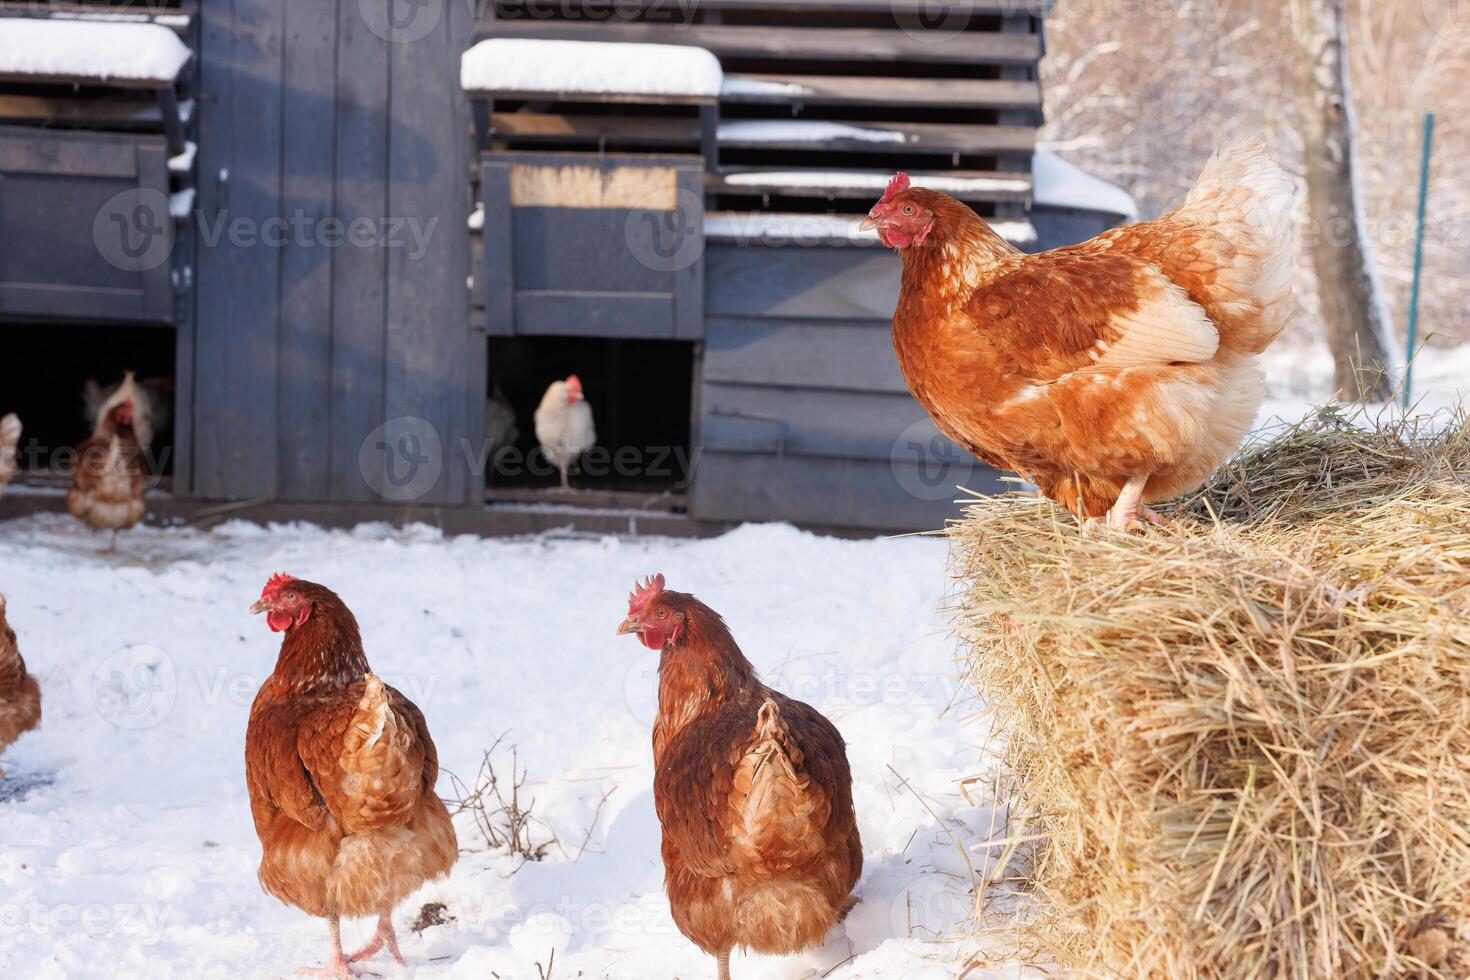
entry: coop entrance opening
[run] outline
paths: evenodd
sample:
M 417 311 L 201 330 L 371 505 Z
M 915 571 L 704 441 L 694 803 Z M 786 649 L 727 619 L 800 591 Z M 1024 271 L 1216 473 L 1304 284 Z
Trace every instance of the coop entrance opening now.
M 667 509 L 678 510 L 692 474 L 691 435 L 695 346 L 691 342 L 551 336 L 498 338 L 489 340 L 486 402 L 487 496 L 492 502 L 546 501 L 592 506 L 648 505 L 650 496 L 664 501 Z M 576 374 L 595 425 L 596 443 L 569 468 L 570 491 L 562 491 L 559 472 L 538 441 L 534 416 L 550 384 Z
M 7 369 L 0 391 L 0 416 L 15 412 L 24 426 L 18 454 L 21 484 L 62 482 L 69 472 L 73 449 L 92 434 L 94 413 L 111 395 L 128 370 L 134 373 L 138 396 L 134 411 L 140 436 L 151 429 L 151 446 L 145 447 L 145 464 L 154 475 L 172 476 L 174 469 L 175 332 L 172 328 L 58 323 L 6 323 L 0 323 Z

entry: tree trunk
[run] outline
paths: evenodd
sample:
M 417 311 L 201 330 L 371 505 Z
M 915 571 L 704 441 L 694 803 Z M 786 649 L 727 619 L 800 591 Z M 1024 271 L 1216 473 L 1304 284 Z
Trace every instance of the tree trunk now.
M 1338 398 L 1362 401 L 1383 401 L 1391 398 L 1397 383 L 1394 370 L 1396 343 L 1365 222 L 1356 169 L 1355 128 L 1348 77 L 1344 0 L 1294 0 L 1294 27 L 1297 36 L 1302 125 L 1310 230 L 1308 243 L 1318 281 L 1321 309 L 1334 362 Z

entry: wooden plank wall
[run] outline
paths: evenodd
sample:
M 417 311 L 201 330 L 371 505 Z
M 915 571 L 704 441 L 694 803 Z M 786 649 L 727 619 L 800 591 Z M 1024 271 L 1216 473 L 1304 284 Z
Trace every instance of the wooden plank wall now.
M 996 475 L 940 436 L 906 389 L 891 348 L 890 320 L 898 291 L 899 262 L 889 250 L 849 246 L 771 248 L 718 245 L 706 249 L 706 341 L 700 397 L 701 456 L 692 490 L 691 515 L 710 521 L 783 520 L 815 525 L 910 529 L 936 528 L 958 513 L 952 488 L 956 481 L 983 492 L 1001 488 Z
M 200 210 L 207 225 L 233 221 L 259 229 L 270 219 L 298 221 L 307 233 L 288 232 L 285 245 L 200 242 L 198 262 L 194 493 L 202 498 L 355 501 L 378 500 L 358 453 L 373 428 L 397 416 L 423 419 L 440 435 L 444 476 L 417 502 L 456 504 L 476 499 L 479 492 L 459 445 L 478 440 L 482 421 L 484 342 L 468 325 L 469 244 L 463 228 L 469 208 L 469 109 L 458 87 L 459 58 L 474 29 L 466 4 L 444 4 L 424 37 L 385 30 L 391 0 L 380 0 L 382 11 L 357 0 L 203 0 L 200 63 Z M 332 244 L 332 228 L 350 228 L 354 220 L 390 242 Z

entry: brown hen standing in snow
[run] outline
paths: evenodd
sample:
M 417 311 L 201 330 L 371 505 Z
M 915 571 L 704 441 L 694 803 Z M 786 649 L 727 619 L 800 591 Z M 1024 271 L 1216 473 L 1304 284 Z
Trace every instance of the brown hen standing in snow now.
M 101 405 L 93 435 L 79 446 L 66 501 L 69 512 L 95 530 L 110 530 L 112 535 L 107 551 L 115 550 L 118 531 L 133 527 L 142 520 L 146 512 L 143 455 L 134 427 L 137 393 L 133 375 L 128 371 L 120 387 Z
M 906 175 L 898 174 L 865 223 L 902 256 L 901 294 L 893 318 L 893 342 L 907 385 L 943 433 L 989 464 L 1019 473 L 1079 518 L 1101 518 L 1120 529 L 1157 516 L 1144 504 L 1196 488 L 1239 447 L 1265 394 L 1257 357 L 1281 332 L 1291 311 L 1293 184 L 1257 144 L 1238 144 L 1215 155 L 1183 205 L 1160 219 L 1111 230 L 1078 245 L 1027 256 L 1008 244 L 968 207 L 942 194 L 910 186 Z
M 646 647 L 660 651 L 658 713 L 653 730 L 655 808 L 661 824 L 666 890 L 675 922 L 686 937 L 718 960 L 719 980 L 729 980 L 729 955 L 736 946 L 764 954 L 787 955 L 817 946 L 852 905 L 851 892 L 862 871 L 862 851 L 852 803 L 850 770 L 841 733 L 815 709 L 762 685 L 719 615 L 691 595 L 666 590 L 659 574 L 635 590 L 618 634 L 635 633 Z
M 390 918 L 395 905 L 426 882 L 449 873 L 457 854 L 457 841 L 446 808 L 435 794 L 438 756 L 423 715 L 413 703 L 370 672 L 354 616 L 335 593 L 323 586 L 278 574 L 269 580 L 250 612 L 265 613 L 271 630 L 285 633 L 274 672 L 261 687 L 251 709 L 246 738 L 246 771 L 253 819 L 263 851 L 258 877 L 265 891 L 288 904 L 329 920 L 332 948 L 327 967 L 307 972 L 338 978 L 351 977 L 348 964 L 374 955 L 385 946 L 399 965 L 404 963 Z M 374 940 L 349 958 L 342 952 L 339 917 L 378 916 Z
M 16 634 L 6 620 L 6 598 L 0 594 L 0 752 L 2 752 L 22 734 L 35 728 L 39 723 L 41 716 L 40 690 L 37 680 L 27 672 L 25 663 L 20 653 Z

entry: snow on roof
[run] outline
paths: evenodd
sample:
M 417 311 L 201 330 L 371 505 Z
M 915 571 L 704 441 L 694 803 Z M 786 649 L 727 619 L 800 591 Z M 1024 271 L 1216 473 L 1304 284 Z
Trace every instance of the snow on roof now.
M 901 131 L 872 129 L 835 122 L 798 120 L 747 120 L 721 123 L 718 127 L 719 140 L 746 142 L 822 142 L 840 140 L 857 140 L 875 142 L 906 142 L 909 137 Z
M 1038 149 L 1033 158 L 1034 202 L 1047 206 L 1099 211 L 1119 215 L 1131 220 L 1138 219 L 1138 206 L 1130 194 L 1115 185 L 1094 176 L 1066 161 L 1052 152 Z
M 468 91 L 527 92 L 718 97 L 724 79 L 717 57 L 702 48 L 659 44 L 495 38 L 479 42 L 463 54 L 461 64 L 461 87 Z
M 152 81 L 161 84 L 171 83 L 190 58 L 190 50 L 171 29 L 154 24 L 127 22 L 6 18 L 0 34 L 0 74 L 73 77 L 102 80 Z
M 710 212 L 705 216 L 704 229 L 707 238 L 749 242 L 758 241 L 772 244 L 843 240 L 858 243 L 879 243 L 876 231 L 859 231 L 860 216 L 851 216 L 793 213 L 747 212 Z M 1024 244 L 1036 241 L 1036 232 L 1028 220 L 988 222 L 995 231 L 1014 244 Z
M 778 187 L 791 186 L 857 189 L 871 189 L 882 193 L 892 177 L 892 173 L 870 173 L 847 171 L 756 171 L 726 174 L 723 179 L 727 185 L 762 187 Z M 911 177 L 912 185 L 948 193 L 959 193 L 985 191 L 1027 191 L 1032 184 L 1024 178 L 962 178 L 927 175 Z
M 191 171 L 197 152 L 197 144 L 192 141 L 186 141 L 182 152 L 169 158 L 167 162 L 167 168 L 171 173 L 180 174 L 186 174 Z
M 767 81 L 767 80 L 736 76 L 724 78 L 722 87 L 722 96 L 751 95 L 796 96 L 810 94 L 813 90 L 798 84 Z
M 170 194 L 169 209 L 171 217 L 176 220 L 185 220 L 189 217 L 193 210 L 196 193 L 195 188 L 187 188 Z

